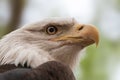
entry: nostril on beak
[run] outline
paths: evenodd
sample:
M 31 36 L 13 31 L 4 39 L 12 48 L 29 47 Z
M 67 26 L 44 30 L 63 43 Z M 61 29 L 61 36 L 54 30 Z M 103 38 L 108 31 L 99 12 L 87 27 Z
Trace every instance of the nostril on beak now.
M 84 28 L 84 25 L 83 25 L 78 29 L 81 30 Z

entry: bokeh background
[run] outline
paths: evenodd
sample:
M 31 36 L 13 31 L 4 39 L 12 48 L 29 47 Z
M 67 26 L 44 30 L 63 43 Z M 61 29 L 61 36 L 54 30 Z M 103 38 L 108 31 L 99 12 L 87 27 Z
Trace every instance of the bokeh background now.
M 78 69 L 75 72 L 77 79 L 78 80 L 120 80 L 120 0 L 0 0 L 0 37 L 16 29 L 17 28 L 29 23 L 33 22 L 49 17 L 73 17 L 79 21 L 80 23 L 91 24 L 97 26 L 100 32 L 100 42 L 98 47 L 96 49 L 95 45 L 89 46 L 86 50 L 86 54 L 84 54 L 81 58 L 80 64 Z

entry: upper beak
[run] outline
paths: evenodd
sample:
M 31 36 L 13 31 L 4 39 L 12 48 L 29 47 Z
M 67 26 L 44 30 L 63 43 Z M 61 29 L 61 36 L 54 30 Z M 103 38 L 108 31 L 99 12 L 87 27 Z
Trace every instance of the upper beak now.
M 69 41 L 73 43 L 77 43 L 75 42 L 79 43 L 77 42 L 81 43 L 84 43 L 84 46 L 87 46 L 91 44 L 96 43 L 96 47 L 98 45 L 99 41 L 99 33 L 96 27 L 92 25 L 85 25 L 81 24 L 77 24 L 75 25 L 70 29 L 72 30 L 70 30 L 65 34 L 62 36 L 52 39 L 52 40 L 57 41 Z

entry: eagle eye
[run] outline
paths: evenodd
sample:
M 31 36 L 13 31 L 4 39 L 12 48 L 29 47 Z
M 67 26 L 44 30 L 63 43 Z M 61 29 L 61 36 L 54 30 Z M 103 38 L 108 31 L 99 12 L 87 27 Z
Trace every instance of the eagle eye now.
M 57 29 L 55 26 L 48 26 L 46 30 L 47 33 L 51 35 L 52 35 L 56 34 L 58 30 Z

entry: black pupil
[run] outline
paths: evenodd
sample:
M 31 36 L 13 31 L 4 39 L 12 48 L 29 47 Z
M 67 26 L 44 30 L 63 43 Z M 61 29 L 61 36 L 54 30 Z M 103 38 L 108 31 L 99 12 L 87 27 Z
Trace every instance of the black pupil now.
M 56 32 L 56 28 L 54 27 L 50 27 L 49 26 L 48 31 L 52 33 L 55 32 Z

